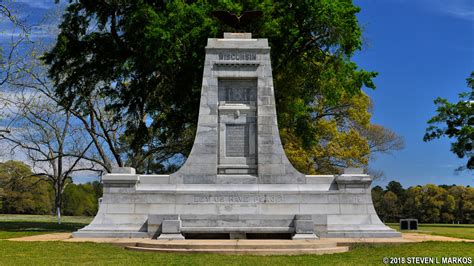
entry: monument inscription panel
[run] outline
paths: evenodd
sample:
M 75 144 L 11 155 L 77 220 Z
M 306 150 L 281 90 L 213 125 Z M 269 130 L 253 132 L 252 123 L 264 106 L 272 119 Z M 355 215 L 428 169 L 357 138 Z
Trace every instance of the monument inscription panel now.
M 247 124 L 226 124 L 226 157 L 248 157 L 249 151 L 249 129 Z
M 218 172 L 221 174 L 257 174 L 256 159 L 256 146 L 257 141 L 256 134 L 256 127 L 257 79 L 253 78 L 218 78 L 218 92 L 219 140 L 219 161 Z
M 250 104 L 254 105 L 257 97 L 257 87 L 256 80 L 248 79 L 239 80 L 235 79 L 219 79 L 219 100 L 221 103 L 242 104 Z
M 248 102 L 250 97 L 250 88 L 227 88 L 227 101 L 233 103 L 239 103 Z

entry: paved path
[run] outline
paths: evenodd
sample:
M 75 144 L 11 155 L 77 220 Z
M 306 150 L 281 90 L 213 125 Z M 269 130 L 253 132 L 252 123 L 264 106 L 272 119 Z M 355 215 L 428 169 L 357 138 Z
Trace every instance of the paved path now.
M 474 242 L 474 240 L 465 239 L 450 237 L 433 235 L 418 233 L 402 233 L 404 239 L 407 239 L 412 240 L 415 242 L 436 241 L 459 242 Z
M 462 241 L 469 242 L 474 242 L 474 240 L 463 239 L 450 237 L 432 235 L 417 233 L 402 233 L 402 238 L 323 238 L 319 240 L 310 240 L 319 242 L 326 241 L 335 242 L 344 244 L 365 243 L 409 243 L 431 241 L 437 241 L 458 242 Z M 165 241 L 170 244 L 169 240 L 155 240 L 139 238 L 72 238 L 70 233 L 50 233 L 52 234 L 47 234 L 14 238 L 7 240 L 16 241 L 53 241 L 76 242 L 85 242 L 108 243 L 119 244 L 142 243 L 156 243 L 159 241 Z M 197 243 L 215 243 L 219 242 L 226 243 L 231 243 L 239 241 L 239 243 L 252 242 L 259 241 L 259 243 L 273 243 L 271 244 L 279 243 L 287 245 L 293 243 L 297 243 L 296 240 L 172 240 L 172 241 L 190 244 Z
M 71 238 L 71 233 L 52 233 L 48 234 L 45 234 L 30 236 L 21 237 L 8 239 L 6 240 L 15 241 L 23 241 L 27 242 L 32 241 L 63 241 L 67 239 Z

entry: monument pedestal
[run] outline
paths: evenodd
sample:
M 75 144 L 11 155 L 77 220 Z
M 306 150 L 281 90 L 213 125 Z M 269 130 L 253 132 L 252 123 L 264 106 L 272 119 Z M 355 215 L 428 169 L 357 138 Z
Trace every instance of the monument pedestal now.
M 400 237 L 399 233 L 385 226 L 378 217 L 373 207 L 370 191 L 371 176 L 355 173 L 351 170 L 349 174 L 316 176 L 306 176 L 307 184 L 163 184 L 164 180 L 171 177 L 163 175 L 155 176 L 117 173 L 104 176 L 104 195 L 98 214 L 90 225 L 74 233 L 74 237 L 140 237 L 166 239 L 183 239 L 186 235 L 205 234 L 211 235 L 228 234 L 230 238 L 242 238 L 249 233 L 255 236 L 272 234 L 286 234 L 294 239 L 313 239 L 317 237 Z
M 206 53 L 198 125 L 194 145 L 186 162 L 177 172 L 170 175 L 137 175 L 132 168 L 119 168 L 103 177 L 104 195 L 97 215 L 91 224 L 74 233 L 74 237 L 146 237 L 172 239 L 181 239 L 196 236 L 225 236 L 231 238 L 254 238 L 286 235 L 295 239 L 313 239 L 319 237 L 400 237 L 399 233 L 384 225 L 378 217 L 372 204 L 370 186 L 372 178 L 359 170 L 349 169 L 342 175 L 304 175 L 295 170 L 287 158 L 281 144 L 278 129 L 269 49 L 267 39 L 251 39 L 250 34 L 240 34 L 226 33 L 224 39 L 209 39 Z

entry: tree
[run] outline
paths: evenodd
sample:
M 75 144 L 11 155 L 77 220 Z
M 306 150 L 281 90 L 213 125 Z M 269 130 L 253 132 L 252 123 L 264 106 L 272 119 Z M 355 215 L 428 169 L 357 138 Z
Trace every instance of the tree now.
M 2 213 L 33 214 L 51 214 L 53 209 L 52 188 L 49 184 L 33 174 L 30 167 L 19 161 L 8 161 L 0 164 L 0 209 Z
M 44 58 L 51 68 L 49 72 L 62 105 L 79 111 L 92 95 L 103 95 L 108 98 L 104 109 L 113 111 L 117 120 L 126 122 L 122 142 L 130 152 L 126 156 L 131 165 L 145 172 L 168 171 L 166 160 L 186 157 L 191 147 L 196 127 L 204 59 L 204 49 L 208 37 L 218 37 L 227 29 L 211 17 L 211 10 L 224 9 L 238 14 L 245 10 L 257 9 L 264 11 L 263 19 L 243 29 L 253 33 L 254 37 L 268 37 L 272 50 L 272 61 L 279 123 L 285 148 L 298 169 L 308 173 L 326 173 L 339 167 L 367 165 L 370 149 L 367 139 L 358 128 L 367 128 L 370 120 L 368 97 L 360 91 L 363 87 L 375 88 L 372 80 L 377 74 L 360 69 L 349 59 L 361 46 L 361 32 L 355 14 L 360 10 L 348 0 L 332 1 L 249 1 L 238 3 L 223 0 L 210 4 L 206 1 L 183 2 L 179 1 L 76 1 L 69 5 L 64 16 L 56 45 Z M 297 154 L 306 155 L 299 160 Z
M 105 109 L 107 99 L 101 95 L 95 94 L 88 97 L 79 108 L 73 109 L 68 106 L 60 106 L 61 99 L 54 93 L 54 88 L 50 80 L 47 76 L 47 69 L 40 58 L 43 53 L 51 48 L 51 44 L 38 40 L 26 44 L 22 44 L 22 53 L 17 53 L 12 57 L 15 63 L 9 65 L 8 79 L 4 81 L 6 86 L 1 89 L 10 94 L 20 93 L 27 91 L 39 95 L 48 101 L 52 105 L 56 105 L 70 113 L 72 123 L 78 126 L 82 123 L 84 130 L 93 143 L 93 146 L 83 155 L 81 159 L 90 161 L 103 168 L 103 171 L 110 172 L 113 166 L 124 166 L 120 148 L 120 143 L 119 138 L 123 131 L 124 124 L 119 121 L 114 119 L 113 115 L 110 111 Z M 46 17 L 44 22 L 54 24 L 59 18 L 62 12 L 57 12 Z M 70 156 L 76 156 L 76 154 L 67 154 Z M 56 32 L 50 32 L 51 36 Z
M 317 113 L 322 117 L 317 118 L 311 123 L 307 121 L 302 123 L 309 123 L 302 126 L 303 127 L 309 126 L 313 127 L 313 131 L 304 133 L 312 136 L 299 134 L 298 116 L 304 114 L 299 114 L 295 117 L 285 116 L 278 121 L 284 125 L 292 125 L 280 130 L 285 149 L 290 160 L 295 166 L 300 171 L 311 174 L 318 173 L 330 173 L 339 172 L 339 169 L 347 167 L 363 167 L 367 165 L 369 157 L 370 151 L 367 141 L 356 127 L 361 127 L 369 124 L 370 115 L 367 111 L 370 103 L 368 96 L 362 93 L 354 96 L 347 95 L 341 98 L 340 106 L 328 108 L 323 104 L 319 105 Z M 306 169 L 299 166 L 298 161 L 305 160 L 308 167 Z M 300 108 L 307 109 L 304 103 L 300 103 Z M 302 128 L 302 132 L 307 130 Z
M 451 151 L 456 154 L 459 158 L 467 158 L 466 168 L 470 170 L 474 169 L 474 155 L 473 151 L 474 133 L 474 70 L 467 80 L 467 84 L 471 91 L 462 93 L 459 94 L 459 101 L 456 103 L 451 103 L 443 98 L 437 98 L 434 102 L 437 106 L 437 115 L 431 118 L 428 122 L 430 126 L 426 129 L 426 133 L 424 136 L 424 141 L 429 141 L 446 136 L 455 140 L 451 145 Z M 442 123 L 445 127 L 436 126 Z M 461 170 L 465 168 L 463 167 L 458 169 Z
M 64 199 L 63 206 L 64 214 L 68 215 L 81 216 L 92 216 L 96 214 L 98 209 L 98 199 L 96 193 L 92 184 L 90 183 L 75 185 L 77 184 L 71 184 L 67 186 L 64 192 Z
M 443 204 L 441 208 L 441 214 L 440 218 L 441 222 L 446 223 L 450 223 L 454 222 L 454 218 L 455 218 L 454 214 L 455 208 L 455 198 L 451 195 L 448 194 L 446 190 L 443 189 L 444 193 L 443 194 Z
M 374 186 L 371 191 L 372 199 L 373 204 L 375 209 L 377 213 L 380 217 L 383 217 L 384 213 L 383 214 L 384 210 L 382 208 L 381 204 L 384 193 L 384 192 L 383 188 L 379 186 Z
M 396 150 L 400 150 L 404 148 L 404 139 L 398 135 L 393 131 L 380 125 L 375 124 L 371 124 L 365 128 L 360 129 L 362 133 L 367 139 L 369 143 L 369 147 L 371 151 L 371 154 L 378 153 L 389 153 Z
M 453 197 L 454 201 L 455 208 L 453 217 L 455 222 L 461 223 L 472 224 L 474 220 L 474 188 L 461 186 L 452 186 L 448 191 L 451 196 Z
M 21 43 L 21 53 L 13 53 L 13 47 L 8 59 L 8 69 L 4 68 L 5 77 L 1 81 L 4 86 L 0 87 L 5 96 L 0 97 L 0 104 L 6 107 L 1 109 L 2 123 L 7 127 L 0 129 L 0 141 L 7 144 L 12 152 L 26 153 L 28 160 L 32 163 L 34 175 L 51 182 L 55 191 L 55 198 L 56 212 L 60 217 L 63 191 L 71 181 L 71 175 L 76 172 L 87 171 L 110 172 L 113 166 L 123 166 L 119 144 L 119 138 L 123 131 L 123 124 L 114 118 L 110 111 L 105 109 L 105 98 L 100 95 L 91 95 L 86 99 L 80 109 L 73 109 L 60 105 L 60 99 L 55 95 L 53 86 L 47 76 L 47 69 L 39 58 L 49 46 L 38 40 L 27 44 Z
M 48 103 L 55 106 L 68 114 L 65 118 L 71 121 L 74 126 L 82 129 L 84 139 L 90 139 L 92 146 L 82 153 L 81 152 L 63 154 L 69 157 L 75 157 L 81 160 L 90 162 L 98 166 L 95 170 L 99 172 L 105 171 L 110 173 L 113 166 L 123 167 L 124 163 L 122 157 L 123 152 L 120 146 L 120 137 L 123 132 L 124 125 L 115 119 L 110 111 L 105 109 L 105 104 L 106 98 L 100 95 L 92 95 L 84 101 L 84 105 L 77 109 L 61 106 L 60 100 L 55 93 L 50 81 L 46 75 L 46 70 L 41 62 L 34 57 L 29 60 L 25 60 L 25 64 L 18 64 L 15 73 L 15 78 L 8 82 L 16 93 L 26 90 L 47 99 Z M 39 54 L 32 51 L 32 55 Z
M 474 189 L 469 187 L 450 185 L 438 185 L 429 184 L 422 186 L 413 186 L 405 190 L 399 182 L 391 181 L 387 186 L 385 191 L 379 186 L 372 188 L 372 197 L 374 205 L 378 215 L 386 221 L 398 222 L 398 218 L 415 218 L 424 223 L 433 223 L 437 222 L 448 223 L 471 223 L 474 212 Z
M 386 187 L 387 191 L 390 191 L 394 193 L 398 198 L 400 202 L 404 202 L 406 197 L 405 194 L 406 193 L 404 188 L 403 187 L 399 182 L 395 181 L 390 181 Z
M 454 201 L 452 196 L 449 198 L 446 190 L 433 184 L 427 184 L 422 187 L 420 193 L 414 197 L 418 199 L 420 210 L 420 214 L 419 218 L 421 222 L 430 223 L 436 223 L 442 221 L 442 214 L 452 212 L 454 209 Z
M 392 152 L 400 150 L 404 148 L 404 139 L 393 131 L 380 125 L 374 124 L 370 124 L 365 127 L 359 127 L 360 134 L 367 139 L 370 151 L 369 155 L 372 160 L 376 159 L 376 154 L 391 154 Z M 373 179 L 381 179 L 384 175 L 384 171 L 375 169 L 369 168 L 368 167 L 367 172 L 375 178 Z
M 8 121 L 7 128 L 11 133 L 0 135 L 0 141 L 8 143 L 12 152 L 21 152 L 31 162 L 34 175 L 50 183 L 54 191 L 54 205 L 60 223 L 60 218 L 64 189 L 71 180 L 72 173 L 82 171 L 96 171 L 95 165 L 81 161 L 82 156 L 92 145 L 91 141 L 84 138 L 84 132 L 71 121 L 71 113 L 53 103 L 45 96 L 35 91 L 25 90 L 0 99 L 8 105 L 4 115 Z
M 10 6 L 11 1 L 7 1 L 0 2 L 0 22 L 1 24 L 10 26 L 13 29 L 17 31 L 18 36 L 12 36 L 10 44 L 6 46 L 0 46 L 0 86 L 5 84 L 9 80 L 11 73 L 12 68 L 16 62 L 15 58 L 18 53 L 18 51 L 22 44 L 29 41 L 29 34 L 31 27 L 23 21 L 19 19 L 14 10 Z M 7 47 L 6 51 L 3 50 Z
M 396 222 L 399 217 L 400 211 L 398 199 L 397 195 L 391 191 L 386 191 L 383 196 L 381 203 L 381 207 L 384 211 L 384 215 L 382 215 L 382 220 L 385 222 Z
M 92 186 L 97 200 L 103 196 L 103 184 L 101 182 L 97 181 L 93 181 L 91 184 Z
M 15 57 L 17 56 L 19 48 L 21 44 L 28 40 L 28 37 L 30 29 L 23 21 L 19 20 L 14 11 L 9 5 L 10 1 L 2 1 L 0 4 L 0 24 L 7 25 L 16 30 L 19 30 L 17 38 L 12 35 L 11 41 L 9 45 L 4 45 L 0 46 L 0 87 L 5 85 L 10 79 L 12 66 L 13 67 L 16 62 Z M 0 134 L 10 133 L 5 129 L 0 127 Z M 0 109 L 5 106 L 0 105 Z

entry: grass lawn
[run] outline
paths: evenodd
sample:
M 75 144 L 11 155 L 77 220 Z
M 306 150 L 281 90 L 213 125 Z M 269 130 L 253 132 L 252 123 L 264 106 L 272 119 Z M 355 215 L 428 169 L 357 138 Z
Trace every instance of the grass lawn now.
M 56 232 L 71 232 L 83 227 L 90 223 L 93 217 L 83 217 L 63 216 L 61 225 L 57 223 L 57 217 L 46 215 L 10 215 L 0 214 L 0 239 L 42 234 Z
M 387 245 L 370 246 L 364 245 L 357 246 L 348 253 L 324 255 L 276 256 L 251 256 L 229 255 L 195 254 L 184 254 L 154 253 L 130 251 L 108 244 L 49 242 L 14 242 L 0 239 L 0 265 L 14 264 L 29 265 L 75 264 L 124 265 L 205 265 L 319 265 L 365 265 L 382 264 L 382 257 L 438 257 L 441 262 L 441 257 L 459 257 L 474 256 L 474 243 L 463 243 L 429 242 L 413 244 Z
M 410 244 L 388 245 L 358 245 L 348 253 L 325 255 L 275 256 L 249 256 L 227 255 L 151 253 L 131 251 L 109 244 L 50 242 L 16 242 L 5 240 L 0 240 L 0 265 L 47 265 L 68 264 L 133 265 L 137 264 L 144 265 L 239 265 L 360 265 L 382 264 L 383 257 L 463 257 L 469 256 L 474 258 L 474 243 L 438 242 L 430 242 Z M 0 239 L 54 232 L 70 232 L 82 227 L 91 221 L 92 217 L 63 217 L 63 223 L 58 225 L 55 217 L 49 216 L 23 215 L 0 215 Z M 465 238 L 466 232 L 473 229 L 471 225 L 459 226 L 429 225 L 421 230 L 433 228 L 439 231 L 450 230 L 452 237 L 456 234 Z
M 408 231 L 403 230 L 402 232 L 417 232 L 427 234 L 437 235 L 444 236 L 474 240 L 474 224 L 419 224 L 418 231 Z M 391 223 L 387 225 L 391 226 L 390 227 L 399 231 L 399 224 Z

